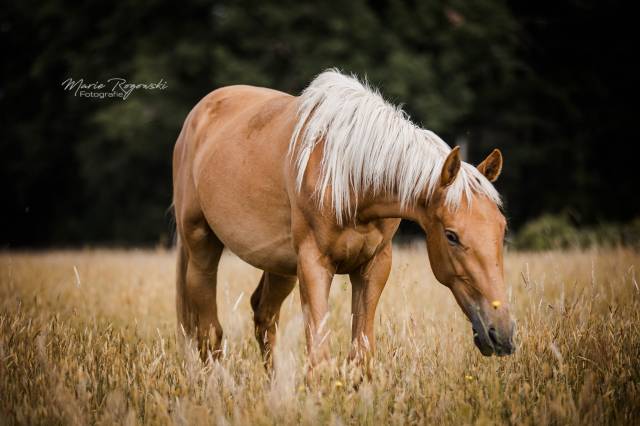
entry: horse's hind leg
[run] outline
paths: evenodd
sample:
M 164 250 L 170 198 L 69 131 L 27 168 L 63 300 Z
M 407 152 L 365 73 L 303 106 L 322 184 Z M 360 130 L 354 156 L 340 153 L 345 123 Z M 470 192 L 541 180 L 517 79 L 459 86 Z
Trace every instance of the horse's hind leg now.
M 282 303 L 291 292 L 295 286 L 296 280 L 296 276 L 285 276 L 264 272 L 257 288 L 251 298 L 251 303 L 254 313 L 255 335 L 260 347 L 266 367 L 270 369 L 272 362 L 272 353 L 275 346 L 276 330 Z
M 179 228 L 181 241 L 178 246 L 178 270 L 176 298 L 179 326 L 183 328 L 187 336 L 196 338 L 201 358 L 206 361 L 209 351 L 214 358 L 220 355 L 223 331 L 217 315 L 216 292 L 217 268 L 224 246 L 210 229 L 204 220 L 199 220 Z

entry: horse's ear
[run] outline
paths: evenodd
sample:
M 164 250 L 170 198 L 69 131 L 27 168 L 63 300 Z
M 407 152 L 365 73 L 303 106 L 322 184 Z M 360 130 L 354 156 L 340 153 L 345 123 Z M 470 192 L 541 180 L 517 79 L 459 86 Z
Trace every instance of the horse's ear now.
M 461 163 L 459 151 L 459 146 L 455 146 L 449 154 L 445 161 L 441 172 L 440 183 L 441 187 L 445 187 L 449 185 L 453 182 L 459 171 L 461 166 Z
M 503 158 L 500 150 L 494 149 L 486 158 L 486 159 L 479 164 L 476 168 L 491 182 L 495 182 L 499 176 L 502 170 Z

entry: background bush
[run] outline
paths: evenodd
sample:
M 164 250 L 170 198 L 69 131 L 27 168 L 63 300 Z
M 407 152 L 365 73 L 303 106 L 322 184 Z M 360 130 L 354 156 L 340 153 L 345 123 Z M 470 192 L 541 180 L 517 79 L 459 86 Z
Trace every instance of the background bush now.
M 576 248 L 586 248 L 598 246 L 604 247 L 625 246 L 636 248 L 640 248 L 640 217 L 626 224 L 604 223 L 588 227 L 578 227 L 573 224 L 568 214 L 546 214 L 528 222 L 513 236 L 512 245 L 515 249 L 530 250 L 542 250 Z

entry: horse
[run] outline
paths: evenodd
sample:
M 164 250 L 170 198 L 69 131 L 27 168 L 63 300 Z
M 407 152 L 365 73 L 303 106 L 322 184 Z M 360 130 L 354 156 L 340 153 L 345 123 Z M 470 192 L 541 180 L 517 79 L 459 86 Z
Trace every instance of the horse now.
M 459 147 L 451 148 L 433 132 L 415 125 L 403 110 L 389 103 L 366 82 L 332 69 L 320 73 L 298 97 L 271 89 L 242 85 L 218 88 L 199 101 L 186 118 L 173 152 L 173 198 L 177 232 L 176 306 L 179 326 L 187 337 L 195 339 L 203 361 L 219 356 L 223 333 L 216 307 L 216 274 L 224 247 L 264 273 L 250 299 L 257 340 L 266 366 L 271 365 L 281 304 L 299 282 L 308 360 L 312 367 L 329 357 L 326 323 L 330 285 L 335 274 L 348 274 L 352 287 L 352 343 L 349 359 L 367 360 L 375 353 L 374 320 L 377 304 L 389 275 L 392 262 L 392 240 L 402 218 L 417 223 L 425 233 L 429 262 L 438 281 L 448 287 L 472 325 L 474 343 L 484 356 L 513 354 L 514 325 L 505 295 L 503 245 L 506 222 L 501 210 L 501 199 L 493 184 L 502 170 L 502 154 L 496 149 L 476 167 L 461 161 Z

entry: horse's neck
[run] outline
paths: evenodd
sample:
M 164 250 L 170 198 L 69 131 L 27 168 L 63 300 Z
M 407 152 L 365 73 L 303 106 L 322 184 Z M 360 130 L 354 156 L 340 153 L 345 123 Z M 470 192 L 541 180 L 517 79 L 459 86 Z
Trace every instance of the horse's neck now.
M 399 197 L 391 195 L 368 197 L 360 203 L 357 214 L 358 220 L 363 222 L 380 219 L 393 218 L 400 218 L 416 222 L 420 222 L 420 218 L 424 216 L 424 212 L 425 206 L 421 203 L 413 203 L 412 205 L 402 206 Z

